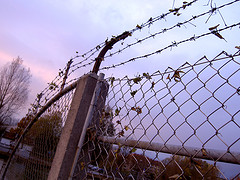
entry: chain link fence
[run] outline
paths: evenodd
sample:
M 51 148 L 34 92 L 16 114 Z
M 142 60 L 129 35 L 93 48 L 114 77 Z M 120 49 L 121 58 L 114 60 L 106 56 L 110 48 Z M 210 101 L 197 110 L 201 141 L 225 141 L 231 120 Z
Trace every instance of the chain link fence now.
M 50 170 L 51 166 L 62 130 L 64 126 L 68 111 L 69 110 L 74 92 L 74 88 L 73 90 L 69 92 L 64 95 L 58 100 L 52 103 L 52 104 L 38 119 L 22 138 L 21 142 L 12 157 L 11 162 L 7 170 L 5 177 L 5 179 L 20 179 L 18 180 L 27 179 L 47 179 L 49 170 Z M 33 115 L 29 115 L 21 120 L 18 125 L 18 136 L 22 136 L 23 131 L 30 122 L 35 118 Z
M 146 73 L 133 78 L 125 77 L 121 79 L 109 78 L 110 89 L 104 110 L 95 112 L 101 114 L 101 125 L 96 137 L 94 130 L 87 137 L 77 165 L 78 172 L 85 171 L 85 179 L 194 179 L 236 179 L 240 174 L 240 154 L 239 150 L 240 144 L 239 118 L 240 114 L 239 104 L 240 92 L 239 80 L 240 72 L 239 51 L 232 55 L 230 55 L 225 52 L 221 53 L 214 58 L 210 60 L 205 57 L 201 58 L 193 65 L 186 63 L 175 70 L 170 67 L 162 73 L 158 71 L 152 74 Z M 232 163 L 232 167 L 231 174 L 225 173 L 230 165 L 222 162 Z M 74 178 L 79 180 L 79 173 L 75 172 Z M 88 161 L 85 160 L 87 156 Z
M 193 64 L 186 63 L 176 69 L 169 67 L 163 72 L 157 71 L 153 73 L 145 72 L 132 78 L 126 76 L 122 78 L 111 77 L 107 78 L 108 84 L 104 81 L 99 94 L 96 92 L 92 107 L 90 124 L 87 129 L 85 138 L 75 166 L 69 178 L 76 179 L 235 179 L 240 178 L 240 133 L 239 108 L 240 88 L 239 81 L 240 73 L 239 50 L 234 54 L 220 53 L 214 59 L 209 59 L 205 56 Z M 4 171 L 6 179 L 47 179 L 55 153 L 70 107 L 77 82 L 80 76 L 90 71 L 89 67 L 98 61 L 104 65 L 98 69 L 102 72 L 124 66 L 133 62 L 160 54 L 164 51 L 173 49 L 185 43 L 195 42 L 199 39 L 214 35 L 223 40 L 222 33 L 239 27 L 240 22 L 232 22 L 228 26 L 220 12 L 226 8 L 237 4 L 240 0 L 233 0 L 219 6 L 212 7 L 212 1 L 208 2 L 208 10 L 194 15 L 182 21 L 177 20 L 173 25 L 162 29 L 157 28 L 155 33 L 151 28 L 161 20 L 166 21 L 169 14 L 178 16 L 183 12 L 200 1 L 194 0 L 190 2 L 184 2 L 181 7 L 171 9 L 166 13 L 153 17 L 131 30 L 105 41 L 83 54 L 77 54 L 69 60 L 65 68 L 59 69 L 59 73 L 37 97 L 31 106 L 28 113 L 19 123 L 15 131 L 18 140 L 15 146 L 7 153 L 10 157 Z M 206 18 L 206 24 L 213 14 L 219 14 L 226 27 L 219 28 L 219 25 L 208 27 L 205 32 L 197 35 L 193 34 L 181 40 L 173 41 L 154 51 L 123 58 L 119 61 L 106 61 L 128 49 L 154 39 L 173 30 L 191 25 L 195 27 L 194 23 L 202 18 Z M 148 33 L 140 37 L 129 38 L 136 32 L 144 33 Z M 118 48 L 112 48 L 113 44 L 120 40 L 124 40 Z M 94 59 L 97 53 L 102 56 Z M 125 37 L 130 39 L 125 43 Z M 104 53 L 99 49 L 106 49 Z M 104 56 L 109 49 L 111 49 L 109 53 Z M 128 34 L 120 39 L 123 34 Z M 103 98 L 108 94 L 107 99 Z M 105 46 L 110 46 L 107 50 Z M 77 71 L 81 73 L 77 75 Z

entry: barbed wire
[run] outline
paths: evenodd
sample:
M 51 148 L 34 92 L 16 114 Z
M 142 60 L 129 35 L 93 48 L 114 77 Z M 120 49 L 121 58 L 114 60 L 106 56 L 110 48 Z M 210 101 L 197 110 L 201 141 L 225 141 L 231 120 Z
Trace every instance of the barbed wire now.
M 134 28 L 128 31 L 129 32 L 132 34 L 136 31 L 138 30 L 142 30 L 143 28 L 148 27 L 154 23 L 160 20 L 161 20 L 165 19 L 168 15 L 173 14 L 177 12 L 182 9 L 186 9 L 186 7 L 190 6 L 194 3 L 198 1 L 199 0 L 195 0 L 193 1 L 188 3 L 184 3 L 183 6 L 182 6 L 178 8 L 172 9 L 168 12 L 161 15 L 157 16 L 153 18 L 151 17 L 147 22 L 143 23 L 140 25 L 138 25 Z M 81 62 L 82 63 L 78 63 L 75 65 L 72 66 L 77 66 L 72 72 L 73 72 L 78 69 L 81 68 L 91 65 L 97 60 L 93 59 L 92 58 L 91 62 L 87 62 L 87 63 L 80 66 L 77 65 L 79 65 L 83 63 Z M 96 48 L 94 48 L 98 50 L 101 49 L 108 41 L 108 39 L 106 39 L 105 42 L 101 43 L 101 47 L 100 45 L 96 46 Z M 106 59 L 109 56 L 105 56 Z M 115 37 L 114 35 L 113 37 Z
M 191 16 L 193 17 L 183 22 L 180 22 L 168 28 L 165 28 L 160 31 L 143 38 L 136 41 L 136 42 L 129 44 L 123 48 L 111 53 L 107 56 L 106 55 L 105 59 L 111 57 L 116 54 L 122 53 L 125 50 L 137 44 L 142 43 L 142 42 L 151 38 L 155 38 L 158 35 L 165 33 L 170 30 L 173 30 L 175 28 L 179 28 L 184 25 L 188 23 L 194 25 L 190 22 L 197 19 L 208 14 L 211 14 L 225 7 L 233 4 L 240 1 L 240 0 L 234 0 L 234 1 L 224 4 L 218 7 L 212 8 L 209 10 L 196 16 Z
M 96 61 L 96 58 L 92 58 L 109 42 L 108 39 L 81 55 L 77 51 L 75 56 L 69 60 L 67 64 L 63 69 L 59 69 L 58 75 L 49 83 L 47 87 L 40 92 L 32 105 L 32 107 L 29 111 L 29 116 L 35 115 L 31 125 L 29 125 L 29 129 L 45 111 L 56 111 L 64 109 L 64 114 L 63 119 L 66 118 L 75 87 L 76 87 L 78 76 L 72 78 L 74 72 L 82 68 L 89 67 Z M 113 77 L 108 78 L 111 84 L 112 90 L 121 83 L 126 87 L 128 84 L 130 88 L 125 92 L 121 89 L 113 93 L 119 93 L 124 97 L 126 92 L 134 102 L 136 104 L 139 102 L 133 98 L 138 91 L 131 89 L 131 85 L 140 83 L 139 84 L 142 89 L 144 83 L 150 82 L 151 87 L 146 91 L 140 89 L 143 95 L 148 92 L 151 91 L 155 93 L 151 98 L 155 98 L 157 92 L 154 91 L 155 84 L 160 82 L 151 80 L 154 77 L 161 77 L 163 81 L 163 76 L 169 79 L 167 86 L 171 80 L 177 82 L 181 81 L 181 77 L 180 74 L 182 70 L 195 67 L 207 63 L 211 64 L 212 62 L 227 59 L 231 59 L 233 62 L 235 57 L 240 56 L 240 52 L 239 50 L 232 55 L 227 53 L 224 51 L 219 54 L 214 58 L 209 60 L 205 55 L 192 65 L 187 62 L 176 70 L 170 67 L 163 72 L 157 71 L 151 74 L 145 73 L 136 77 L 132 78 L 125 77 L 121 79 L 117 79 Z M 184 43 L 194 41 L 203 37 L 211 35 L 214 35 L 221 39 L 225 40 L 220 34 L 220 32 L 233 28 L 240 25 L 240 22 L 218 29 L 218 26 L 209 28 L 210 31 L 203 34 L 191 36 L 192 37 L 176 42 L 175 40 L 169 45 L 150 53 L 132 58 L 122 62 L 100 68 L 101 71 L 114 68 L 125 65 L 125 64 L 155 55 Z M 158 35 L 164 33 L 188 23 L 190 23 L 194 20 L 203 16 L 210 14 L 207 20 L 211 17 L 212 14 L 220 10 L 220 9 L 233 4 L 240 0 L 235 0 L 217 7 L 212 7 L 212 4 L 210 10 L 200 14 L 180 23 L 175 24 L 171 27 L 163 29 L 160 31 L 145 37 L 130 44 L 106 57 L 108 58 L 148 39 L 153 38 Z M 171 9 L 166 13 L 150 19 L 146 22 L 136 26 L 135 28 L 129 31 L 132 34 L 137 31 L 141 31 L 145 28 L 149 28 L 154 23 L 160 20 L 164 20 L 168 15 L 172 14 L 179 16 L 179 11 L 184 9 L 189 6 L 198 1 L 199 0 L 195 0 L 189 3 L 185 2 L 180 8 Z M 141 107 L 132 107 L 127 101 L 124 105 L 128 112 L 133 111 L 137 113 L 136 117 L 142 112 Z M 120 111 L 120 106 L 116 104 L 121 101 L 113 98 L 115 111 L 113 118 L 117 119 Z M 117 135 L 122 136 L 126 129 L 130 128 L 131 125 L 125 126 L 117 122 L 120 130 Z M 63 96 L 62 91 L 67 97 L 61 101 L 59 107 L 55 106 L 55 102 L 59 102 L 59 99 Z M 170 93 L 172 97 L 171 102 L 174 102 L 174 96 Z M 139 82 L 146 77 L 146 82 Z M 149 112 L 153 109 L 146 106 Z M 135 127 L 131 130 L 137 130 L 138 126 Z M 154 120 L 154 118 L 149 113 L 150 118 Z M 239 87 L 236 92 L 240 94 Z M 147 102 L 147 100 L 143 96 L 143 100 Z M 128 116 L 126 113 L 122 119 Z M 81 58 L 81 62 L 76 60 Z M 29 131 L 26 127 L 25 132 Z M 206 144 L 202 143 L 203 147 Z M 168 142 L 170 138 L 165 141 Z M 70 92 L 69 96 L 66 95 Z M 147 131 L 147 128 L 143 130 Z M 19 145 L 21 140 L 19 139 Z
M 105 80 L 108 80 L 112 85 L 115 80 L 117 85 L 121 80 L 121 82 L 126 81 L 132 81 L 137 78 L 139 78 L 139 80 L 145 78 L 150 79 L 153 77 L 161 75 L 164 76 L 162 75 L 173 73 L 176 71 L 181 71 L 185 69 L 187 69 L 191 67 L 194 67 L 205 64 L 214 63 L 212 62 L 223 60 L 240 56 L 240 50 L 237 50 L 234 54 L 230 54 L 225 51 L 223 51 L 213 58 L 211 59 L 205 56 L 202 57 L 197 60 L 194 64 L 190 64 L 189 62 L 186 62 L 178 68 L 174 70 L 172 67 L 168 67 L 164 72 L 162 72 L 158 70 L 151 74 L 148 72 L 143 73 L 143 75 L 140 75 L 136 77 L 131 78 L 127 76 L 127 75 L 122 78 L 118 78 L 111 76 L 113 77 L 109 77 Z M 203 61 L 204 58 L 207 61 Z M 220 56 L 223 55 L 223 57 Z
M 59 74 L 49 83 L 47 87 L 40 92 L 32 105 L 32 109 L 29 109 L 29 115 L 33 112 L 36 113 L 36 109 L 40 108 L 44 105 L 62 89 L 59 88 L 63 86 L 64 73 L 67 69 L 67 66 L 62 69 L 63 70 L 59 69 Z M 106 41 L 101 43 L 94 48 L 91 49 L 85 53 L 81 55 L 78 54 L 69 60 L 69 62 L 79 58 L 85 58 L 79 62 L 74 63 L 74 62 L 70 64 L 69 71 L 66 75 L 67 79 L 71 75 L 77 70 L 84 67 L 87 67 L 93 64 L 96 60 L 91 58 L 98 52 L 103 48 L 108 41 L 107 39 Z M 197 16 L 194 16 L 188 20 L 181 23 L 178 23 L 173 26 L 169 28 L 166 28 L 161 31 L 146 37 L 133 43 L 128 45 L 122 49 L 113 53 L 105 57 L 107 58 L 112 56 L 123 51 L 128 48 L 134 45 L 142 42 L 150 38 L 154 38 L 157 35 L 178 27 L 179 27 L 196 19 L 207 14 L 215 12 L 215 11 L 239 1 L 240 0 L 236 0 L 212 9 Z M 154 52 L 133 58 L 123 62 L 110 66 L 101 68 L 100 70 L 109 69 L 114 68 L 139 59 L 146 58 L 154 54 L 158 54 L 167 49 L 172 48 L 182 43 L 195 40 L 201 37 L 209 35 L 213 33 L 213 31 L 198 36 L 194 36 L 188 39 L 177 42 L 172 42 L 172 44 Z M 151 18 L 146 22 L 136 26 L 135 28 L 129 31 L 132 33 L 138 30 L 142 31 L 141 30 L 146 27 L 150 27 L 155 22 L 164 19 L 167 15 L 172 14 L 177 15 L 180 9 L 184 9 L 188 6 L 191 6 L 194 2 L 198 2 L 195 0 L 189 3 L 185 3 L 179 8 L 171 9 L 166 13 L 158 16 L 154 18 Z M 219 32 L 235 26 L 239 24 L 233 24 L 235 25 L 228 26 L 223 28 L 216 31 Z M 65 84 L 68 85 L 78 79 L 78 78 L 69 79 Z M 91 62 L 86 62 L 89 61 Z
M 37 109 L 47 103 L 50 98 L 53 97 L 59 92 L 63 82 L 63 75 L 67 68 L 67 66 L 66 65 L 63 69 L 59 69 L 59 73 L 50 83 L 49 82 L 47 87 L 42 90 L 38 95 L 37 93 L 37 97 L 31 105 L 33 107 L 29 110 L 28 114 L 31 114 L 33 112 L 35 113 Z M 104 47 L 108 41 L 108 39 L 104 40 L 106 41 L 100 43 L 96 46 L 85 53 L 81 54 L 77 51 L 75 56 L 71 58 L 68 62 L 73 61 L 71 64 L 69 73 L 67 75 L 68 77 L 74 73 L 78 69 L 87 67 L 93 64 L 96 60 L 95 58 L 91 59 L 96 53 L 100 51 L 100 49 Z M 169 12 L 160 15 L 150 19 L 144 23 L 140 25 L 138 25 L 134 28 L 129 31 L 132 35 L 135 31 L 148 27 L 157 21 L 165 19 L 168 15 L 177 13 L 181 10 L 185 9 L 190 6 L 194 3 L 198 1 L 199 0 L 194 0 L 188 3 L 184 3 L 181 7 L 169 10 Z M 67 81 L 69 82 L 66 82 L 66 85 L 78 79 L 79 78 L 75 78 L 73 79 Z M 74 63 L 74 59 L 75 60 L 80 58 L 84 59 L 79 62 Z M 90 59 L 90 62 L 86 62 L 89 61 Z
M 180 22 L 169 28 L 166 28 L 161 31 L 150 35 L 131 44 L 129 44 L 123 48 L 119 50 L 114 52 L 107 56 L 105 56 L 105 59 L 111 57 L 116 54 L 118 54 L 131 47 L 144 41 L 148 39 L 153 38 L 157 35 L 164 33 L 177 27 L 181 27 L 183 25 L 188 23 L 192 24 L 191 21 L 196 20 L 196 19 L 208 14 L 210 14 L 210 15 L 215 12 L 220 10 L 220 9 L 233 4 L 239 1 L 240 0 L 235 0 L 215 8 L 211 7 L 211 9 L 203 13 L 196 16 L 192 16 L 190 19 L 183 22 Z M 179 11 L 179 9 L 184 9 L 186 8 L 186 4 L 185 4 L 180 8 L 177 8 L 173 10 L 171 8 L 168 13 L 163 14 L 154 18 L 150 18 L 147 22 L 143 23 L 142 26 L 137 25 L 136 28 L 133 29 L 128 32 L 133 32 L 138 29 L 138 30 L 142 30 L 142 27 L 150 27 L 153 23 L 154 22 L 158 20 L 165 19 L 165 17 L 171 13 L 175 13 Z M 83 68 L 93 64 L 93 63 L 97 61 L 95 59 L 91 59 L 91 61 L 86 63 L 82 65 L 80 65 L 81 63 L 78 64 L 78 67 L 77 65 L 73 65 L 77 67 L 72 70 L 70 74 L 71 74 L 75 71 L 80 68 Z M 195 1 L 192 2 L 188 4 L 188 6 L 192 5 L 193 2 L 197 2 Z M 100 46 L 98 46 L 95 48 L 99 50 Z M 106 39 L 105 44 L 107 41 Z
M 93 179 L 97 177 L 116 179 L 128 179 L 131 174 L 132 179 L 160 179 L 165 177 L 186 178 L 191 176 L 186 172 L 190 169 L 196 170 L 193 176 L 198 179 L 207 178 L 211 176 L 212 179 L 230 179 L 229 175 L 221 167 L 221 162 L 226 162 L 234 164 L 239 168 L 239 126 L 237 118 L 240 112 L 235 105 L 238 101 L 238 96 L 240 95 L 239 84 L 235 82 L 239 78 L 240 63 L 239 61 L 240 51 L 238 46 L 237 50 L 234 54 L 230 54 L 225 51 L 221 52 L 211 59 L 205 56 L 199 59 L 193 64 L 185 63 L 175 70 L 169 67 L 163 72 L 158 71 L 152 74 L 146 73 L 133 78 L 126 77 L 115 79 L 114 77 L 108 78 L 110 86 L 104 111 L 101 109 L 95 112 L 101 114 L 101 121 L 105 120 L 104 128 L 100 129 L 100 134 L 95 142 L 95 133 L 90 133 L 86 136 L 85 148 L 82 152 L 76 168 L 75 178 L 79 179 L 81 169 L 86 172 L 86 180 L 90 175 Z M 232 172 L 231 176 L 238 178 L 240 172 L 237 170 Z M 101 169 L 98 174 L 91 168 L 96 166 L 96 169 Z M 171 161 L 178 167 L 173 169 L 171 165 Z M 167 158 L 171 160 L 169 163 L 166 163 Z M 234 133 L 233 138 L 229 136 Z M 227 93 L 222 93 L 225 91 L 230 91 Z M 215 177 L 211 175 L 215 173 Z
M 188 42 L 197 40 L 198 39 L 206 36 L 211 35 L 215 33 L 223 31 L 240 25 L 240 21 L 239 23 L 233 24 L 223 28 L 216 31 L 213 31 L 199 35 L 195 35 L 187 39 L 179 41 L 178 42 L 174 41 L 170 45 L 166 46 L 163 48 L 147 54 L 135 57 L 125 61 L 121 62 L 120 63 L 109 66 L 106 66 L 99 69 L 101 70 L 106 70 L 118 67 L 137 60 L 149 57 L 153 55 L 158 54 L 165 50 L 175 47 L 176 47 L 180 44 Z M 223 38 L 224 37 L 220 38 L 223 39 Z
M 147 22 L 140 24 L 142 25 L 137 25 L 135 28 L 130 31 L 128 31 L 132 33 L 138 30 L 142 30 L 142 28 L 148 27 L 152 25 L 154 22 L 165 19 L 166 17 L 167 16 L 171 14 L 177 15 L 177 13 L 181 10 L 183 10 L 190 6 L 194 3 L 198 1 L 199 0 L 194 0 L 188 3 L 188 2 L 183 3 L 183 5 L 182 6 L 178 8 L 170 9 L 169 12 L 162 14 L 153 18 L 151 17 Z
M 63 69 L 59 69 L 59 72 L 57 76 L 49 83 L 48 82 L 48 86 L 42 90 L 38 95 L 37 93 L 37 97 L 31 105 L 32 106 L 28 111 L 27 115 L 29 115 L 33 113 L 36 113 L 36 109 L 37 109 L 43 106 L 53 97 L 62 90 L 59 88 L 62 87 L 63 83 L 63 81 L 65 86 L 66 85 L 70 85 L 68 84 L 70 83 L 78 79 L 79 78 L 75 78 L 67 82 L 65 82 L 64 81 L 64 75 L 66 76 L 66 79 L 75 71 L 80 68 L 78 66 L 76 69 L 76 66 L 85 62 L 88 60 L 95 54 L 103 47 L 104 43 L 100 43 L 97 47 L 99 48 L 93 48 L 91 49 L 87 52 L 79 56 L 77 51 L 77 55 L 70 59 L 67 64 Z M 75 59 L 80 58 L 80 57 L 85 59 L 75 64 L 73 62 Z M 71 72 L 67 72 L 67 74 L 65 74 L 65 71 L 69 68 Z M 83 58 L 88 55 L 89 53 L 90 55 L 89 56 L 85 58 Z M 91 62 L 87 64 L 90 65 L 93 63 Z M 87 66 L 88 65 L 83 65 L 83 67 Z M 69 63 L 69 67 L 68 66 Z M 75 70 L 74 68 L 75 66 Z
M 75 56 L 71 58 L 68 62 L 72 61 L 69 68 L 69 72 L 65 73 L 67 67 L 66 65 L 63 69 L 59 69 L 58 75 L 49 83 L 47 87 L 40 92 L 35 100 L 32 104 L 32 108 L 29 110 L 28 114 L 35 113 L 38 108 L 43 106 L 62 89 L 59 88 L 65 85 L 68 85 L 77 80 L 79 78 L 77 77 L 70 79 L 69 78 L 75 71 L 81 68 L 85 68 L 90 67 L 94 62 L 95 64 L 96 59 L 92 57 L 104 47 L 108 41 L 108 39 L 91 49 L 85 53 L 80 55 L 77 51 Z M 106 58 L 112 57 L 112 56 L 121 52 L 128 48 L 129 48 L 148 39 L 153 38 L 159 34 L 164 33 L 177 27 L 181 27 L 181 26 L 194 20 L 202 16 L 213 13 L 222 8 L 238 2 L 240 0 L 236 0 L 230 2 L 214 8 L 211 5 L 211 10 L 208 11 L 193 17 L 188 20 L 184 21 L 185 22 L 178 23 L 171 27 L 163 29 L 163 30 L 156 33 L 152 34 L 131 44 L 129 44 L 123 48 L 105 57 Z M 172 44 L 154 52 L 140 56 L 132 58 L 126 61 L 115 64 L 111 66 L 105 66 L 99 70 L 111 69 L 139 59 L 146 58 L 154 54 L 158 54 L 167 49 L 172 48 L 182 43 L 195 40 L 201 37 L 209 35 L 214 32 L 210 32 L 198 36 L 194 36 L 188 39 L 177 42 L 172 42 Z M 152 17 L 146 22 L 136 26 L 136 27 L 129 31 L 131 34 L 138 30 L 142 30 L 144 28 L 148 27 L 148 28 L 156 22 L 164 19 L 171 14 L 178 15 L 179 11 L 183 9 L 183 10 L 187 7 L 198 1 L 199 0 L 195 0 L 188 3 L 185 2 L 181 7 L 169 10 L 169 12 L 160 15 L 153 18 Z M 219 32 L 229 28 L 234 27 L 234 25 L 230 26 L 225 27 L 227 28 L 220 29 L 216 32 Z M 75 60 L 80 58 L 84 58 L 79 62 L 75 62 Z M 91 71 L 87 70 L 84 74 Z M 64 81 L 64 79 L 64 73 L 66 77 Z

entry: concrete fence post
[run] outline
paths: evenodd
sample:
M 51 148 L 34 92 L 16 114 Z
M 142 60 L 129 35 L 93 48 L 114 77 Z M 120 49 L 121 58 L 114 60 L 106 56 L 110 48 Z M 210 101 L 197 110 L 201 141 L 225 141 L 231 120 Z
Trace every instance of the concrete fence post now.
M 80 79 L 76 88 L 75 92 L 69 112 L 60 138 L 51 168 L 48 176 L 48 180 L 67 180 L 71 172 L 72 164 L 74 160 L 80 138 L 83 131 L 84 126 L 85 122 L 91 102 L 95 89 L 98 77 L 95 73 L 91 73 L 93 74 L 88 74 L 84 76 Z
M 75 161 L 73 164 L 72 171 L 69 177 L 69 180 L 76 179 L 76 180 L 81 179 L 87 179 L 88 173 L 87 174 L 89 164 L 93 163 L 91 157 L 94 153 L 96 144 L 96 138 L 98 133 L 100 129 L 100 120 L 102 117 L 102 113 L 105 108 L 105 104 L 106 98 L 108 93 L 109 85 L 104 79 L 104 74 L 100 73 L 99 77 L 92 100 L 89 110 L 88 114 L 87 119 L 85 122 L 85 127 L 82 134 L 83 135 L 80 140 L 79 143 L 78 147 L 78 151 L 75 157 Z M 83 145 L 84 140 L 86 141 L 85 145 Z M 86 135 L 86 133 L 87 128 L 88 129 L 88 133 Z

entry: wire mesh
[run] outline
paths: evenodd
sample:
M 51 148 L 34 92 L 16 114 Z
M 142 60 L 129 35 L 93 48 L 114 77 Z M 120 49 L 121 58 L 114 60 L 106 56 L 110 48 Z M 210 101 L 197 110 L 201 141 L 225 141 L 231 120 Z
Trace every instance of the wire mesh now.
M 87 135 L 72 179 L 173 179 L 208 178 L 212 179 L 221 178 L 225 179 L 239 176 L 239 148 L 240 144 L 239 125 L 239 111 L 238 100 L 240 92 L 239 79 L 239 51 L 232 55 L 223 52 L 210 60 L 204 56 L 194 64 L 186 63 L 177 69 L 169 68 L 162 72 L 158 71 L 152 74 L 146 73 L 133 78 L 125 77 L 121 79 L 110 77 L 109 82 L 111 88 L 108 94 L 108 98 L 104 109 L 100 107 L 104 105 L 105 100 L 103 94 L 99 95 L 99 108 L 94 113 L 91 124 L 87 131 Z M 64 69 L 59 69 L 59 73 L 37 97 L 28 114 L 20 123 L 22 123 L 19 135 L 35 115 L 40 112 L 44 112 L 25 136 L 13 157 L 6 175 L 7 179 L 46 179 L 66 117 L 74 91 L 72 90 L 58 99 L 54 99 L 64 88 L 77 80 L 82 74 L 90 72 L 90 66 L 97 60 L 93 58 L 108 42 L 108 39 L 87 52 L 82 54 L 77 52 L 69 61 Z M 194 0 L 190 2 L 185 1 L 181 7 L 177 8 L 172 8 L 168 12 L 155 17 L 151 17 L 148 21 L 137 26 L 128 32 L 132 34 L 138 32 L 149 31 L 138 38 L 133 38 L 127 44 L 122 42 L 119 51 L 114 47 L 103 63 L 102 71 L 122 66 L 128 63 L 159 54 L 168 49 L 171 50 L 181 44 L 195 41 L 203 37 L 214 35 L 221 39 L 225 40 L 219 33 L 239 27 L 239 22 L 233 22 L 227 26 L 219 10 L 238 4 L 239 0 L 233 0 L 219 6 L 212 7 L 212 0 L 208 4 L 208 10 L 192 16 L 187 19 L 160 30 L 158 25 L 154 34 L 150 28 L 161 20 L 167 21 L 166 17 L 171 14 L 178 16 L 185 10 L 199 1 Z M 196 27 L 193 23 L 201 18 L 205 18 L 207 22 L 214 14 L 219 14 L 225 24 L 224 28 L 211 27 L 199 35 L 193 35 L 177 41 L 173 41 L 169 44 L 150 52 L 146 52 L 130 57 L 107 61 L 111 57 L 137 45 L 141 44 L 162 34 L 167 37 L 166 33 L 190 24 Z M 220 162 L 226 162 L 236 164 L 232 169 L 236 170 L 230 176 L 225 173 L 226 166 Z M 47 106 L 50 102 L 54 103 L 49 107 Z M 81 74 L 75 73 L 81 69 Z
M 99 109 L 96 113 L 101 114 L 101 119 L 102 125 L 98 131 L 95 130 L 91 133 L 97 133 L 97 136 L 86 136 L 85 143 L 78 162 L 77 169 L 85 172 L 85 179 L 227 179 L 239 177 L 240 167 L 240 131 L 239 118 L 240 112 L 238 103 L 240 95 L 238 82 L 240 74 L 239 50 L 235 54 L 230 55 L 225 52 L 220 53 L 214 58 L 209 60 L 207 57 L 200 58 L 195 64 L 186 63 L 175 70 L 170 67 L 162 73 L 158 71 L 152 74 L 146 73 L 133 78 L 125 77 L 121 79 L 109 78 L 110 89 L 104 111 Z M 222 162 L 233 163 L 230 176 L 225 169 L 230 165 Z M 75 179 L 79 179 L 79 174 L 75 173 Z M 87 157 L 88 161 L 84 161 Z
M 74 89 L 63 96 L 45 111 L 38 119 L 24 137 L 21 142 L 15 153 L 9 166 L 5 178 L 8 179 L 43 179 L 47 179 L 48 173 L 50 169 L 61 133 L 63 127 L 66 120 L 67 114 L 70 107 L 72 98 L 74 93 Z M 28 116 L 22 119 L 18 127 L 22 127 L 22 129 L 19 129 L 18 135 L 20 136 L 27 124 L 32 120 L 33 116 Z

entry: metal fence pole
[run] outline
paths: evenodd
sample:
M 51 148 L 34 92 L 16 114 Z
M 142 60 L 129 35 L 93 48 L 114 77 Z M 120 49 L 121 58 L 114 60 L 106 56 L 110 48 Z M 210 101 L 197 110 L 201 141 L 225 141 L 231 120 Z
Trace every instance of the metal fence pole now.
M 121 144 L 122 146 L 126 146 L 134 148 L 144 149 L 146 150 L 159 152 L 178 155 L 182 156 L 191 157 L 210 160 L 217 160 L 215 161 L 230 163 L 235 164 L 239 164 L 240 162 L 240 153 L 236 152 L 229 152 L 231 151 L 226 152 L 225 150 L 207 149 L 203 148 L 195 148 L 186 146 L 176 145 L 172 145 L 154 142 L 145 141 L 141 141 L 137 140 L 120 138 L 104 136 L 99 136 L 98 139 L 103 142 L 108 143 L 114 144 L 116 145 Z
M 54 180 L 58 179 L 65 180 L 69 177 L 76 152 L 78 144 L 84 125 L 88 112 L 89 108 L 96 85 L 97 81 L 97 75 L 94 73 L 85 75 L 85 76 L 79 80 L 73 99 L 70 110 L 59 141 L 52 165 L 48 176 L 48 180 Z

